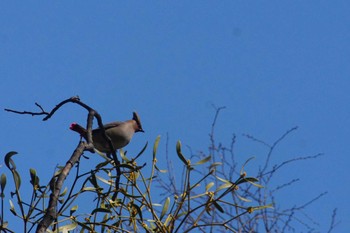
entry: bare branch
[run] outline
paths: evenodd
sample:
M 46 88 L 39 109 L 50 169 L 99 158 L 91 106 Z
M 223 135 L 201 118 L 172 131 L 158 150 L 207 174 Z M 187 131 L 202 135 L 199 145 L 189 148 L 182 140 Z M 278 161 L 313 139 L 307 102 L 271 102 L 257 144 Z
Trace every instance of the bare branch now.
M 4 110 L 8 112 L 10 112 L 18 114 L 28 114 L 33 116 L 42 115 L 49 115 L 49 113 L 43 110 L 43 108 L 37 103 L 35 103 L 36 106 L 40 108 L 41 112 L 35 112 L 23 111 L 19 111 L 5 108 Z
M 87 143 L 82 143 L 80 144 L 71 158 L 67 163 L 66 166 L 58 178 L 55 184 L 55 189 L 50 196 L 49 206 L 43 219 L 40 223 L 38 227 L 37 232 L 45 232 L 47 227 L 53 222 L 56 217 L 56 210 L 58 195 L 64 180 L 68 174 L 72 166 L 78 161 L 82 152 L 86 150 L 94 153 L 94 150 L 92 136 L 92 126 L 94 117 L 95 117 L 102 132 L 104 139 L 108 142 L 115 165 L 116 170 L 117 174 L 115 183 L 115 187 L 116 191 L 113 195 L 113 200 L 115 200 L 118 194 L 120 178 L 121 174 L 120 163 L 117 157 L 115 149 L 110 138 L 106 134 L 100 114 L 92 108 L 79 100 L 81 99 L 77 96 L 75 96 L 62 101 L 56 105 L 50 112 L 46 112 L 40 104 L 36 103 L 35 104 L 42 112 L 19 111 L 10 109 L 4 109 L 6 111 L 18 114 L 28 114 L 34 116 L 40 115 L 44 115 L 43 121 L 50 119 L 62 106 L 68 103 L 75 103 L 86 109 L 88 111 L 87 124 Z M 79 152 L 80 154 L 74 154 Z
M 324 155 L 325 154 L 319 153 L 318 154 L 311 156 L 307 156 L 294 158 L 289 160 L 287 160 L 278 165 L 275 165 L 272 169 L 272 170 L 265 173 L 260 176 L 263 176 L 274 173 L 275 172 L 281 168 L 282 167 L 290 163 L 297 161 L 303 160 L 314 159 Z
M 39 233 L 45 233 L 47 228 L 53 223 L 57 217 L 57 203 L 61 189 L 65 180 L 74 164 L 78 162 L 85 148 L 86 144 L 85 142 L 80 142 L 76 149 L 73 153 L 71 157 L 67 162 L 65 166 L 60 173 L 57 178 L 53 185 L 53 189 L 51 194 L 48 207 L 44 216 L 40 223 L 38 225 L 36 232 Z
M 329 228 L 328 233 L 331 233 L 334 229 L 339 223 L 340 222 L 335 222 L 337 212 L 337 208 L 336 207 L 333 211 L 332 217 L 331 219 L 331 223 Z

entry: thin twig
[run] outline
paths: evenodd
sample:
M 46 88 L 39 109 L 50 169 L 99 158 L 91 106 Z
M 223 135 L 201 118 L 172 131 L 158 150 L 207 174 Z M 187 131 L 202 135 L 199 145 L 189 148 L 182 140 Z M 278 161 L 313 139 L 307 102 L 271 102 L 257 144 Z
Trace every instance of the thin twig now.
M 119 189 L 119 185 L 121 174 L 120 163 L 117 157 L 116 152 L 111 140 L 106 133 L 103 124 L 102 119 L 99 113 L 84 103 L 80 101 L 80 98 L 78 96 L 74 96 L 63 101 L 56 105 L 50 112 L 46 112 L 40 104 L 36 103 L 35 104 L 42 112 L 19 111 L 10 109 L 4 109 L 6 111 L 18 114 L 25 114 L 35 116 L 40 115 L 44 115 L 43 121 L 50 119 L 55 113 L 58 110 L 64 105 L 68 103 L 75 103 L 86 109 L 88 111 L 87 126 L 87 143 L 81 142 L 64 168 L 56 181 L 51 196 L 50 194 L 49 206 L 42 221 L 38 224 L 37 232 L 45 232 L 46 230 L 55 219 L 57 214 L 56 210 L 58 195 L 61 189 L 64 180 L 68 174 L 74 164 L 79 161 L 80 155 L 86 150 L 94 153 L 93 141 L 92 136 L 92 125 L 94 117 L 95 117 L 102 132 L 102 135 L 109 145 L 112 156 L 114 161 L 117 174 L 115 183 L 115 187 L 116 191 L 113 195 L 113 200 L 115 200 L 117 196 Z M 77 153 L 81 153 L 78 155 Z
M 331 219 L 331 223 L 329 228 L 328 233 L 331 233 L 338 224 L 340 222 L 335 222 L 337 212 L 337 208 L 336 207 L 333 211 L 332 217 Z

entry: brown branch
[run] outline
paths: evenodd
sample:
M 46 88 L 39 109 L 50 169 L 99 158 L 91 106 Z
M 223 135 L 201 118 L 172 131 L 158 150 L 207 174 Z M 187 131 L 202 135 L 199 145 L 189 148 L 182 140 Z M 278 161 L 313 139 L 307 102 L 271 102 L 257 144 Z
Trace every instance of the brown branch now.
M 47 228 L 48 228 L 57 217 L 57 213 L 56 209 L 57 207 L 57 203 L 61 189 L 63 185 L 64 181 L 68 175 L 74 164 L 78 162 L 86 147 L 86 143 L 82 141 L 81 141 L 73 153 L 71 157 L 67 162 L 65 166 L 60 173 L 57 178 L 53 185 L 53 189 L 51 194 L 50 195 L 49 204 L 45 214 L 43 218 L 39 224 L 38 225 L 36 232 L 39 233 L 45 233 Z
M 44 110 L 41 105 L 40 105 L 37 103 L 34 104 L 41 109 L 41 112 L 35 112 L 23 111 L 19 111 L 5 108 L 4 110 L 10 112 L 18 114 L 29 114 L 33 116 L 40 115 L 49 115 L 49 113 L 45 111 Z
M 26 114 L 34 116 L 41 115 L 45 115 L 43 121 L 50 119 L 55 113 L 58 110 L 64 105 L 68 103 L 75 103 L 86 109 L 88 111 L 87 124 L 87 142 L 83 143 L 81 142 L 60 174 L 54 184 L 54 188 L 50 196 L 49 205 L 47 210 L 42 220 L 38 225 L 37 232 L 45 232 L 50 225 L 56 218 L 57 213 L 56 211 L 58 196 L 64 181 L 67 176 L 69 172 L 76 162 L 78 162 L 81 155 L 86 150 L 94 153 L 94 149 L 92 135 L 92 126 L 94 117 L 95 117 L 102 132 L 103 137 L 107 141 L 112 152 L 112 156 L 114 161 L 117 174 L 116 178 L 115 187 L 116 192 L 113 195 L 112 199 L 115 200 L 117 196 L 119 189 L 119 185 L 121 174 L 120 163 L 117 157 L 115 149 L 110 138 L 106 134 L 100 114 L 92 108 L 79 100 L 81 99 L 77 96 L 74 96 L 63 101 L 56 105 L 50 112 L 46 112 L 40 104 L 36 103 L 35 104 L 42 112 L 19 111 L 10 109 L 4 109 L 6 111 L 18 114 Z

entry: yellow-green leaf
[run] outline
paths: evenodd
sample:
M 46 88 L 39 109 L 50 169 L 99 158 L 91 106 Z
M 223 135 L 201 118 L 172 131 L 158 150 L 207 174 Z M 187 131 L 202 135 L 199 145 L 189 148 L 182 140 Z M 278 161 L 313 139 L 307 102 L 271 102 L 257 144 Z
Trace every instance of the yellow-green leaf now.
M 97 212 L 111 213 L 111 210 L 104 208 L 97 208 L 92 211 L 92 215 L 96 213 Z
M 88 230 L 90 232 L 94 232 L 94 231 L 88 224 L 84 224 L 79 222 L 75 222 L 84 229 Z
M 126 157 L 125 152 L 121 149 L 120 148 L 119 153 L 122 159 L 126 162 L 130 162 L 130 160 Z
M 14 207 L 13 203 L 10 199 L 9 201 L 10 207 L 11 214 L 12 212 L 16 217 L 17 214 Z
M 30 183 L 34 186 L 32 187 L 37 188 L 38 185 L 39 187 L 39 178 L 36 174 L 36 170 L 31 168 L 30 171 L 30 176 L 31 178 Z
M 155 159 L 159 143 L 160 139 L 160 135 L 158 135 L 155 141 L 153 148 L 153 161 Z
M 8 152 L 5 156 L 4 161 L 6 166 L 11 170 L 17 169 L 16 168 L 15 164 L 11 158 L 14 155 L 18 153 L 14 151 L 10 151 L 12 152 Z
M 78 224 L 75 222 L 71 222 L 73 223 L 69 224 L 59 227 L 58 232 L 67 233 L 71 232 L 75 229 L 77 228 Z
M 207 191 L 213 186 L 214 186 L 214 182 L 211 182 L 207 184 L 205 188 L 206 192 Z
M 215 192 L 219 192 L 220 190 L 230 188 L 236 184 L 229 183 L 225 183 L 221 185 L 215 190 Z
M 99 176 L 96 176 L 96 178 L 105 183 L 108 185 L 112 185 L 113 183 L 113 181 L 109 180 L 107 180 Z
M 235 195 L 240 199 L 245 202 L 251 202 L 251 200 L 243 197 L 237 194 Z
M 13 174 L 13 176 L 15 184 L 16 190 L 19 190 L 21 185 L 21 178 L 19 174 L 16 170 L 12 170 Z
M 138 154 L 135 158 L 134 160 L 135 160 L 140 156 L 143 154 L 146 149 L 148 145 L 148 142 L 146 142 L 145 146 L 143 148 Z
M 61 194 L 58 196 L 62 197 L 65 196 L 68 190 L 68 189 L 66 186 L 65 188 Z
M 205 163 L 211 160 L 211 156 L 210 155 L 201 160 L 194 164 L 196 165 L 200 165 Z
M 78 209 L 78 205 L 76 205 L 74 206 L 70 209 L 70 216 Z
M 184 156 L 181 151 L 181 143 L 182 142 L 178 141 L 176 147 L 177 154 L 181 161 L 186 165 L 188 165 L 188 162 Z
M 168 210 L 168 209 L 170 202 L 170 197 L 166 197 L 168 198 L 166 199 L 164 204 L 160 215 L 160 219 L 162 219 Z
M 209 168 L 211 168 L 209 169 L 213 168 L 217 166 L 221 166 L 223 164 L 220 162 L 215 162 L 211 164 Z
M 247 163 L 254 159 L 256 158 L 254 157 L 252 157 L 248 159 L 243 165 L 240 172 L 240 175 L 243 175 L 244 171 L 244 166 L 245 168 L 246 164 L 249 164 Z
M 256 182 L 260 181 L 256 178 L 252 177 L 248 177 L 240 179 L 237 183 L 237 185 L 240 184 L 248 182 L 249 183 L 259 188 L 263 188 L 263 186 L 259 184 L 255 183 Z
M 273 205 L 274 204 L 269 204 L 267 205 L 254 207 L 253 206 L 254 210 L 259 210 L 269 208 L 274 208 Z
M 215 176 L 217 179 L 225 183 L 230 183 L 231 185 L 231 182 L 225 179 L 221 178 L 217 176 Z
M 93 187 L 84 187 L 83 186 L 82 191 L 94 191 L 98 189 L 94 187 Z
M 1 184 L 1 193 L 3 193 L 7 182 L 6 174 L 5 176 L 4 172 L 1 176 L 0 180 Z
M 160 169 L 156 166 L 158 165 L 155 165 L 155 169 L 160 172 L 162 173 L 166 173 L 169 172 L 165 169 Z

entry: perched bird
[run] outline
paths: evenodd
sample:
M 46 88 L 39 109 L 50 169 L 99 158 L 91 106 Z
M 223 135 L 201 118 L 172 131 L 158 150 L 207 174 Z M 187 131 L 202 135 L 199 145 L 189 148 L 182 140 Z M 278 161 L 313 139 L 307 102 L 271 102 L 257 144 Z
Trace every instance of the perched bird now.
M 118 149 L 122 148 L 128 144 L 133 136 L 135 132 L 145 132 L 142 128 L 141 122 L 139 117 L 137 113 L 133 111 L 133 119 L 123 122 L 112 122 L 105 125 L 104 126 L 105 131 L 107 136 L 111 139 L 114 149 Z M 101 129 L 97 128 L 92 130 L 92 134 L 93 144 L 96 149 L 102 152 L 107 153 L 111 152 L 108 142 L 103 137 Z M 76 123 L 71 123 L 70 129 L 77 132 L 87 141 L 87 130 L 83 127 Z

